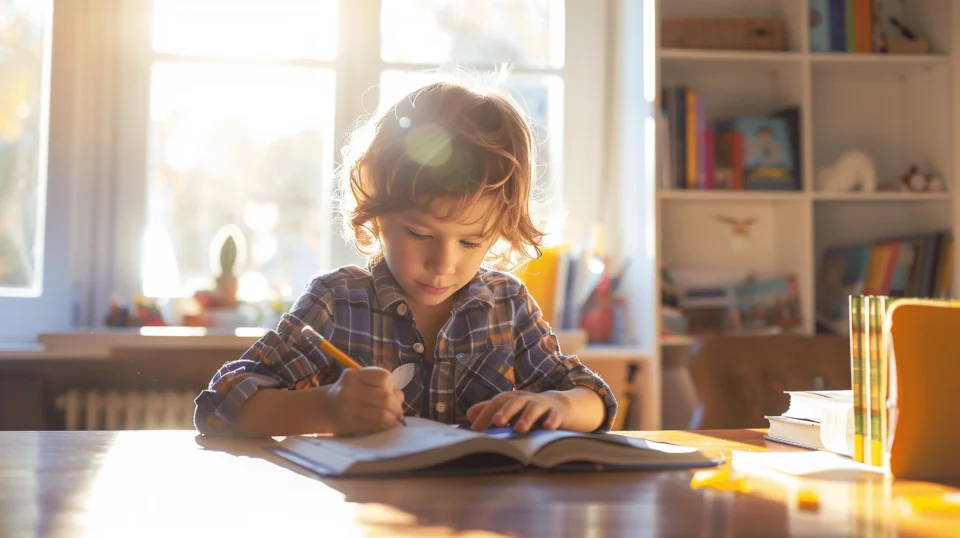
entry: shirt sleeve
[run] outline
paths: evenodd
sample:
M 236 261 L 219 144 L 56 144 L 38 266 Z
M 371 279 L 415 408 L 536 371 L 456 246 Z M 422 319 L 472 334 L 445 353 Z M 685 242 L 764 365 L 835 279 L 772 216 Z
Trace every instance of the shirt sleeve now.
M 334 327 L 329 302 L 330 294 L 323 282 L 316 278 L 307 288 L 290 311 L 282 316 L 277 328 L 266 333 L 237 360 L 226 363 L 214 374 L 208 386 L 195 400 L 196 406 L 194 422 L 198 432 L 207 435 L 230 435 L 240 407 L 258 390 L 264 388 L 297 389 L 326 385 L 338 379 L 342 367 L 310 344 L 301 334 L 302 327 L 308 324 L 323 336 L 330 338 Z
M 550 390 L 568 390 L 578 387 L 586 387 L 594 391 L 603 399 L 606 411 L 606 415 L 601 425 L 596 431 L 605 432 L 610 430 L 617 413 L 618 405 L 615 397 L 607 384 L 596 374 L 583 365 L 575 355 L 566 355 L 561 353 L 556 335 L 550 326 L 543 318 L 539 306 L 524 286 L 518 296 L 514 323 L 515 339 L 515 360 L 514 369 L 517 389 L 533 392 L 542 392 Z

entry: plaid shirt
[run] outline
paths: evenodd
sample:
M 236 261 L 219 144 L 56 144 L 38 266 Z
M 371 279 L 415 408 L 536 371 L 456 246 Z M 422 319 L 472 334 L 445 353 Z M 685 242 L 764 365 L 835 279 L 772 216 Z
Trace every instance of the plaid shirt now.
M 239 360 L 224 364 L 214 375 L 207 389 L 196 398 L 195 426 L 203 434 L 229 434 L 240 406 L 260 387 L 298 389 L 327 385 L 336 381 L 344 368 L 335 360 L 307 342 L 299 330 L 306 323 L 363 366 L 379 366 L 390 371 L 405 363 L 415 365 L 413 378 L 404 388 L 404 414 L 425 417 L 444 423 L 466 422 L 466 410 L 504 391 L 520 390 L 537 392 L 587 387 L 601 395 L 606 405 L 606 418 L 598 431 L 609 431 L 617 412 L 617 402 L 609 387 L 574 356 L 561 354 L 556 336 L 522 283 L 508 274 L 482 268 L 462 291 L 449 319 L 436 338 L 434 361 L 425 360 L 422 341 L 400 288 L 383 261 L 371 265 L 368 272 L 354 266 L 342 268 L 314 279 L 289 313 L 283 315 L 277 329 L 264 334 Z

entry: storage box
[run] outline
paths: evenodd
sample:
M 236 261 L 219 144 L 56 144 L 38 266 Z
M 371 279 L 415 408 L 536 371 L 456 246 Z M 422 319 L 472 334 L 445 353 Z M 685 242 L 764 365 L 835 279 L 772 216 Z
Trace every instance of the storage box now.
M 661 48 L 680 48 L 781 51 L 786 48 L 785 26 L 782 20 L 769 18 L 744 18 L 700 19 L 685 18 L 664 20 L 661 27 Z

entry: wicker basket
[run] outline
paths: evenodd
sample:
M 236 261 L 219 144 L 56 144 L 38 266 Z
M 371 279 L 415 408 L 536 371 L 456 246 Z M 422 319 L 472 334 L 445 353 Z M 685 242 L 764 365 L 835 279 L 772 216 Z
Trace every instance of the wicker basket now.
M 734 50 L 784 50 L 787 45 L 783 20 L 768 18 L 749 18 L 741 19 L 725 18 L 723 19 L 671 19 L 663 21 L 661 29 L 661 46 L 665 48 L 727 49 Z

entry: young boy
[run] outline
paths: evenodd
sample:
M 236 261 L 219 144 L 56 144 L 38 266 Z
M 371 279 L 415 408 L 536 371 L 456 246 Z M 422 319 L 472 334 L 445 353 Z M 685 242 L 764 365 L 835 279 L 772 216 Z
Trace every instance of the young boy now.
M 618 406 L 608 386 L 574 356 L 561 354 L 555 333 L 543 319 L 536 302 L 516 278 L 483 266 L 484 261 L 503 264 L 536 251 L 542 237 L 529 216 L 533 166 L 532 138 L 521 112 L 505 96 L 479 93 L 459 84 L 439 83 L 423 87 L 399 100 L 375 121 L 367 139 L 352 139 L 339 174 L 345 227 L 360 252 L 369 256 L 368 268 L 345 267 L 314 279 L 275 331 L 268 332 L 238 360 L 222 366 L 196 400 L 195 425 L 201 433 L 261 436 L 325 433 L 353 435 L 395 427 L 404 415 L 420 416 L 446 423 L 470 422 L 475 430 L 511 425 L 521 433 L 536 427 L 582 431 L 609 431 Z M 306 340 L 301 331 L 307 324 L 365 368 L 347 369 Z

